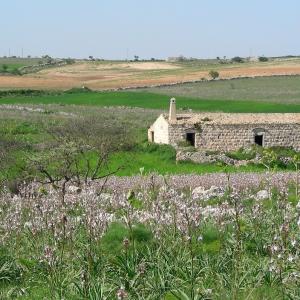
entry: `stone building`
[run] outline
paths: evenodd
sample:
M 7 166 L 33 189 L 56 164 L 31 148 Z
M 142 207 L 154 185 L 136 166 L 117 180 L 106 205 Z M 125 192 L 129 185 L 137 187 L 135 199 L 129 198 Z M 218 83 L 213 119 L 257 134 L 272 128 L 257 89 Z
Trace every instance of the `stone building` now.
M 203 150 L 215 150 L 226 151 L 235 150 L 241 148 L 248 148 L 252 145 L 257 145 L 265 147 L 279 146 L 290 147 L 300 151 L 300 113 L 202 113 L 176 114 L 176 101 L 173 97 L 170 102 L 170 109 L 169 114 L 161 114 L 148 130 L 148 141 L 161 144 L 169 144 L 174 146 L 180 142 L 187 142 L 196 148 Z

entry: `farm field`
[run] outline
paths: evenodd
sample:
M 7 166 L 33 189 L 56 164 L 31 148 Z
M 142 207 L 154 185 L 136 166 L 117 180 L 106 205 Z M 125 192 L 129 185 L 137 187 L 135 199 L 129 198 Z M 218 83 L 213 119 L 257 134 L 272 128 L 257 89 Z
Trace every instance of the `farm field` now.
M 113 106 L 135 107 L 151 109 L 159 109 L 167 112 L 170 95 L 158 94 L 154 92 L 134 91 L 127 92 L 123 91 L 119 92 L 95 92 L 76 90 L 73 91 L 60 93 L 61 92 L 45 93 L 41 92 L 36 95 L 32 92 L 27 92 L 27 96 L 14 93 L 9 95 L 0 93 L 0 104 L 49 104 L 72 105 L 93 106 L 106 107 Z M 234 100 L 229 100 L 221 99 L 221 100 L 201 98 L 199 99 L 187 96 L 176 96 L 176 89 L 172 95 L 176 97 L 178 109 L 184 111 L 190 109 L 197 111 L 211 111 L 234 112 L 251 112 L 255 113 L 264 112 L 300 112 L 300 103 L 293 101 L 292 103 L 275 101 L 256 101 Z
M 176 95 L 177 96 L 203 99 L 236 100 L 245 100 L 274 102 L 285 103 L 300 103 L 300 76 L 277 76 L 275 77 L 268 77 L 236 79 L 228 81 L 212 81 L 196 83 L 190 83 L 172 86 L 143 89 L 140 90 L 153 93 L 164 94 L 170 96 Z
M 8 67 L 7 71 L 11 71 L 15 69 L 18 69 L 22 67 L 27 66 L 38 64 L 39 61 L 43 61 L 43 59 L 39 58 L 2 58 L 4 57 L 0 58 L 0 70 L 2 66 L 5 65 Z
M 217 70 L 220 74 L 221 79 L 244 77 L 266 76 L 279 75 L 300 75 L 300 59 L 294 58 L 295 59 L 272 60 L 268 62 L 228 63 L 222 64 L 215 60 L 203 60 L 188 62 L 168 62 L 160 61 L 142 62 L 106 61 L 92 62 L 78 61 L 74 64 L 60 67 L 45 69 L 39 72 L 22 76 L 0 76 L 0 89 L 58 89 L 62 90 L 84 86 L 97 90 L 147 86 L 208 79 L 210 70 Z

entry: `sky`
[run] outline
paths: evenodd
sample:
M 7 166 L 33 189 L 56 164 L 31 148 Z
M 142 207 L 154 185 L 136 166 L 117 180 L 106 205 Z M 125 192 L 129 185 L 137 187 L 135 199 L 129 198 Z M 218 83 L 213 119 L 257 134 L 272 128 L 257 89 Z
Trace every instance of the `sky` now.
M 63 57 L 86 58 L 91 55 L 98 58 L 111 59 L 131 59 L 136 54 L 142 59 L 161 58 L 183 55 L 187 57 L 206 58 L 242 56 L 263 56 L 300 55 L 300 0 L 294 0 L 143 0 L 0 0 L 0 56 L 9 54 L 18 56 L 25 55 L 39 56 L 47 54 L 53 57 Z

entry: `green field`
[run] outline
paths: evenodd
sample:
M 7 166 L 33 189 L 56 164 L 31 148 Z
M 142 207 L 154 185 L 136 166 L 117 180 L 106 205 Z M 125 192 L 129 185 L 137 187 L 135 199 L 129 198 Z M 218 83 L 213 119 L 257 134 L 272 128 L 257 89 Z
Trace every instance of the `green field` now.
M 0 70 L 4 64 L 5 65 L 8 67 L 7 71 L 9 72 L 22 67 L 27 66 L 38 64 L 39 61 L 43 61 L 42 60 L 41 58 L 5 58 L 1 57 L 0 60 Z
M 82 93 L 80 92 L 76 93 L 60 93 L 51 95 L 28 97 L 30 96 L 1 97 L 0 102 L 2 104 L 49 104 L 72 105 L 80 105 L 89 106 L 91 105 L 103 107 L 112 106 L 120 106 L 135 107 L 151 109 L 162 109 L 167 111 L 168 108 L 169 96 L 146 92 L 90 92 Z M 243 112 L 250 112 L 257 113 L 272 112 L 277 113 L 281 112 L 285 113 L 292 112 L 300 112 L 300 104 L 292 103 L 276 103 L 264 101 L 225 100 L 225 99 L 218 100 L 208 99 L 195 99 L 191 97 L 187 97 L 177 96 L 177 106 L 179 110 L 184 110 L 191 109 L 197 111 Z
M 131 175 L 140 173 L 140 168 L 144 168 L 145 173 L 156 172 L 162 174 L 196 173 L 217 172 L 224 171 L 224 166 L 215 164 L 207 165 L 197 165 L 189 162 L 176 164 L 174 150 L 170 147 L 153 147 L 147 146 L 147 129 L 154 121 L 160 113 L 168 111 L 169 99 L 172 95 L 176 97 L 179 112 L 184 112 L 189 110 L 198 111 L 242 112 L 263 113 L 269 112 L 280 113 L 300 112 L 300 101 L 296 101 L 298 93 L 300 98 L 300 77 L 278 77 L 274 78 L 243 79 L 228 81 L 205 82 L 196 84 L 188 84 L 165 88 L 144 90 L 109 92 L 95 92 L 87 90 L 76 89 L 64 92 L 48 91 L 0 91 L 0 104 L 21 105 L 28 109 L 26 112 L 13 108 L 9 110 L 4 106 L 1 115 L 1 133 L 10 140 L 15 140 L 24 142 L 31 147 L 48 142 L 44 128 L 52 124 L 67 122 L 72 119 L 82 118 L 88 120 L 93 117 L 97 122 L 110 125 L 119 124 L 128 129 L 135 145 L 131 150 L 121 151 L 113 154 L 110 159 L 110 164 L 113 169 L 122 166 L 117 175 Z M 226 168 L 230 171 L 259 171 L 263 169 L 259 166 L 248 166 L 239 169 L 232 167 Z M 14 177 L 19 173 L 15 165 L 10 170 L 8 177 Z M 15 151 L 15 161 L 19 162 L 23 155 L 21 151 Z M 279 102 L 278 90 L 284 98 L 291 100 L 284 102 Z M 255 100 L 247 100 L 247 95 L 254 91 Z M 43 108 L 42 112 L 29 111 L 37 108 Z M 234 98 L 230 93 L 235 93 L 242 96 Z M 203 97 L 196 98 L 198 91 Z M 229 86 L 234 84 L 234 88 Z
M 183 84 L 167 87 L 143 89 L 143 91 L 147 91 L 153 93 L 163 94 L 171 96 L 175 95 L 185 97 L 205 99 L 216 100 L 214 99 L 225 100 L 241 100 L 262 101 L 284 103 L 288 102 L 293 103 L 300 103 L 300 76 L 276 76 L 272 77 L 248 78 L 229 80 L 220 80 L 195 83 Z

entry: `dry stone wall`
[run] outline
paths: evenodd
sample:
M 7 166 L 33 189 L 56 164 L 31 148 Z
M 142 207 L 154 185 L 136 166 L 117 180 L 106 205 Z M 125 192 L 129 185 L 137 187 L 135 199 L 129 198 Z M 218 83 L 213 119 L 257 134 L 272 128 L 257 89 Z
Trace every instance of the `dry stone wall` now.
M 215 150 L 228 151 L 237 149 L 242 147 L 245 148 L 249 147 L 255 143 L 255 134 L 263 134 L 263 146 L 267 147 L 276 146 L 292 147 L 297 150 L 300 150 L 300 124 L 219 124 L 214 124 L 204 123 L 197 126 L 173 124 L 169 124 L 169 143 L 173 145 L 177 144 L 180 141 L 186 140 L 186 133 L 191 132 L 195 132 L 195 147 L 206 150 Z

